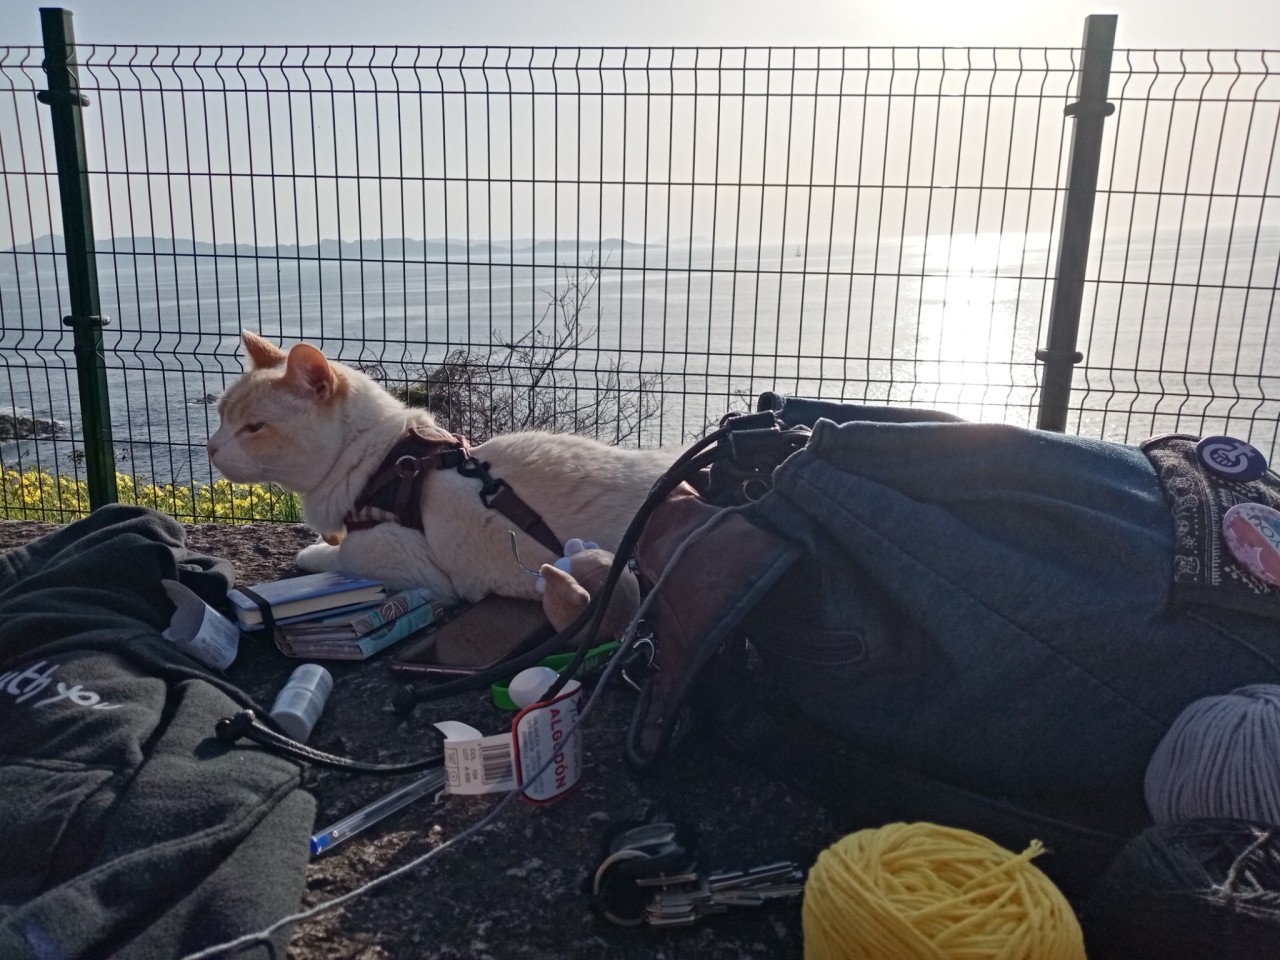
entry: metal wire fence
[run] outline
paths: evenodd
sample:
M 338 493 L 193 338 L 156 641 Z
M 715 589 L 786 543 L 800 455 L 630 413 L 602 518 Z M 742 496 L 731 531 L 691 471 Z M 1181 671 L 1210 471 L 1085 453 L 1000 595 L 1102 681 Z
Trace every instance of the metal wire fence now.
M 1118 112 L 1109 126 L 1095 230 L 1099 235 L 1090 266 L 1091 285 L 1082 349 L 1087 358 L 1076 396 L 1076 430 L 1119 440 L 1174 430 L 1196 433 L 1235 432 L 1274 456 L 1280 413 L 1280 329 L 1276 329 L 1280 257 L 1280 51 L 1118 51 L 1110 88 Z
M 557 424 L 632 445 L 681 444 L 760 391 L 945 409 L 967 417 L 1033 426 L 1062 216 L 1079 49 L 502 48 L 109 46 L 77 45 L 102 304 L 104 356 L 118 469 L 138 482 L 211 483 L 215 478 L 202 444 L 217 423 L 212 401 L 240 371 L 238 332 L 247 328 L 287 343 L 305 339 L 400 386 L 460 359 L 497 395 L 520 393 L 565 416 Z M 1105 134 L 1068 430 L 1129 442 L 1162 431 L 1233 432 L 1274 455 L 1280 423 L 1280 346 L 1272 332 L 1280 267 L 1280 51 L 1116 51 Z M 80 475 L 78 394 L 61 256 L 60 215 L 39 48 L 0 49 L 0 155 L 6 210 L 0 229 L 0 360 L 14 410 L 0 468 Z M 486 428 L 518 427 L 528 410 L 507 403 Z

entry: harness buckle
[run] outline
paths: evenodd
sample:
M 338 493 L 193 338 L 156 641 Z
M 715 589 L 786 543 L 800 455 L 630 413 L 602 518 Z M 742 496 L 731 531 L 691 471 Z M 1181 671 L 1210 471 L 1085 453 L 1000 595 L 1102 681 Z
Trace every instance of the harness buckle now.
M 510 486 L 505 480 L 494 478 L 489 472 L 489 463 L 481 461 L 470 455 L 456 467 L 458 473 L 465 477 L 480 480 L 482 486 L 479 492 L 480 499 L 486 508 L 493 508 L 494 501 L 504 488 L 510 490 Z
M 422 470 L 422 459 L 411 454 L 404 454 L 395 460 L 393 465 L 396 467 L 398 474 L 402 477 L 418 473 Z
M 480 461 L 473 456 L 468 456 L 454 468 L 463 477 L 479 479 L 486 485 L 493 480 L 488 472 L 488 464 Z
M 438 456 L 439 465 L 441 469 L 456 469 L 462 472 L 463 466 L 467 463 L 468 457 L 462 446 L 458 446 L 442 451 Z
M 493 503 L 497 496 L 505 488 L 510 490 L 510 485 L 504 480 L 490 477 L 486 483 L 482 486 L 480 493 L 480 498 L 482 502 L 488 508 L 493 508 Z

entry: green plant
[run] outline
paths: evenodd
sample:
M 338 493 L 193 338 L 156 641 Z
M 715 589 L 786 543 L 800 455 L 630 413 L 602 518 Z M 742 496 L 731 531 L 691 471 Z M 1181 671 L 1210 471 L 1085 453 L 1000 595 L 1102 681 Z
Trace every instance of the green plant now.
M 186 522 L 246 523 L 258 521 L 301 522 L 301 505 L 298 496 L 274 485 L 236 484 L 222 478 L 209 484 L 158 484 L 142 481 L 129 474 L 116 473 L 118 502 L 146 506 Z M 32 468 L 24 472 L 6 468 L 0 475 L 0 519 L 35 519 L 66 524 L 90 513 L 87 481 L 51 473 L 45 469 Z

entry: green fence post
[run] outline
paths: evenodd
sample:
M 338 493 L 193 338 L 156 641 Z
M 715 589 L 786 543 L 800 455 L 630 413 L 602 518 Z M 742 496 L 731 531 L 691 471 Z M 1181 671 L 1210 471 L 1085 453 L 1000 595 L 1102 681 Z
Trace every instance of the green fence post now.
M 1112 115 L 1115 106 L 1107 101 L 1117 15 L 1093 15 L 1086 17 L 1081 63 L 1075 101 L 1066 107 L 1065 114 L 1076 119 L 1068 163 L 1066 195 L 1063 208 L 1046 346 L 1035 354 L 1045 365 L 1038 411 L 1038 428 L 1062 432 L 1065 428 L 1075 365 L 1084 359 L 1076 347 L 1095 202 L 1105 116 Z
M 92 509 L 118 500 L 114 464 L 114 451 L 106 377 L 102 327 L 108 320 L 101 315 L 85 143 L 81 111 L 90 101 L 79 92 L 72 13 L 60 8 L 40 8 L 48 89 L 38 94 L 38 100 L 50 107 L 63 226 L 71 314 L 62 321 L 72 328 L 90 505 Z

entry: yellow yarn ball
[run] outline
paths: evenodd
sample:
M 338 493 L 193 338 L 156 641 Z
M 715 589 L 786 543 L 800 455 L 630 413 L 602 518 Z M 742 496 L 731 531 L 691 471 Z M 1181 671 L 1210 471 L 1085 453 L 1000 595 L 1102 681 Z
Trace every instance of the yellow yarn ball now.
M 1061 891 L 1030 860 L 1044 851 L 1038 840 L 1017 856 L 977 833 L 926 823 L 897 823 L 849 834 L 821 853 L 808 875 L 802 904 L 805 960 L 1037 960 L 1084 960 L 1085 953 L 1080 925 Z

